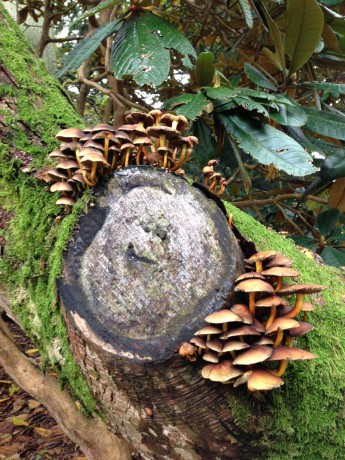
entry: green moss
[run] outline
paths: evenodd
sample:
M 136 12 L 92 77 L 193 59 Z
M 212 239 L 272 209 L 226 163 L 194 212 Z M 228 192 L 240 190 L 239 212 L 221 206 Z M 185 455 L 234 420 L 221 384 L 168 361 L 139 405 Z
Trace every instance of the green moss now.
M 318 358 L 313 361 L 290 363 L 284 378 L 285 384 L 281 389 L 272 392 L 265 399 L 265 411 L 262 413 L 262 405 L 257 402 L 254 395 L 249 395 L 248 403 L 240 402 L 244 407 L 240 413 L 244 428 L 247 422 L 246 418 L 256 413 L 261 415 L 256 421 L 257 430 L 262 433 L 260 444 L 268 449 L 265 458 L 275 460 L 298 458 L 305 460 L 325 459 L 330 460 L 344 458 L 345 428 L 345 408 L 344 404 L 345 386 L 345 312 L 344 303 L 345 297 L 344 276 L 337 269 L 327 266 L 320 266 L 297 250 L 293 242 L 264 227 L 249 216 L 231 205 L 226 204 L 229 213 L 233 214 L 235 224 L 240 230 L 245 238 L 254 242 L 259 250 L 277 250 L 291 258 L 301 274 L 301 282 L 321 284 L 327 286 L 327 290 L 313 299 L 313 303 L 318 307 L 309 317 L 315 328 L 300 341 L 301 346 L 316 354 Z M 231 401 L 231 408 L 235 406 L 239 401 Z

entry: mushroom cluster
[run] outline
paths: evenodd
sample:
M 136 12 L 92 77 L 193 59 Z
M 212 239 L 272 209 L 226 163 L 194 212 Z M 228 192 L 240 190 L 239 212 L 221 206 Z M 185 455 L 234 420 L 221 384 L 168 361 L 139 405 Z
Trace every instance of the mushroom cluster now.
M 217 172 L 214 169 L 218 166 L 218 161 L 214 159 L 208 161 L 208 164 L 203 168 L 202 172 L 204 176 L 204 186 L 210 190 L 210 191 L 219 196 L 223 193 L 226 185 L 226 180 L 221 173 Z
M 208 315 L 205 319 L 207 325 L 196 332 L 190 341 L 183 344 L 178 352 L 190 361 L 195 361 L 200 357 L 209 363 L 203 367 L 201 374 L 204 378 L 223 383 L 233 383 L 234 387 L 246 383 L 249 391 L 268 390 L 281 386 L 284 382 L 282 378 L 289 360 L 299 360 L 314 359 L 316 356 L 308 351 L 295 347 L 295 338 L 302 336 L 313 329 L 312 325 L 306 322 L 307 312 L 314 310 L 314 306 L 304 300 L 306 294 L 312 294 L 324 290 L 326 286 L 310 284 L 298 284 L 284 285 L 284 278 L 297 278 L 300 274 L 291 268 L 293 262 L 288 258 L 271 251 L 257 253 L 245 261 L 247 265 L 247 272 L 238 277 L 235 282 L 235 291 L 241 298 L 229 308 Z M 285 297 L 295 295 L 294 305 L 289 304 Z
M 55 168 L 49 170 L 47 174 L 53 183 L 50 190 L 60 194 L 57 204 L 67 207 L 73 206 L 79 193 L 88 186 L 94 187 L 103 175 L 107 175 L 122 167 L 145 165 L 166 169 L 170 172 L 178 173 L 189 158 L 198 139 L 193 136 L 182 137 L 181 132 L 187 128 L 188 122 L 184 116 L 179 116 L 168 113 L 163 113 L 159 110 L 153 110 L 149 113 L 133 112 L 126 116 L 126 124 L 121 126 L 116 130 L 108 124 L 99 124 L 93 127 L 83 129 L 73 128 L 64 129 L 55 136 L 61 143 L 60 149 L 50 152 L 49 157 L 57 161 Z

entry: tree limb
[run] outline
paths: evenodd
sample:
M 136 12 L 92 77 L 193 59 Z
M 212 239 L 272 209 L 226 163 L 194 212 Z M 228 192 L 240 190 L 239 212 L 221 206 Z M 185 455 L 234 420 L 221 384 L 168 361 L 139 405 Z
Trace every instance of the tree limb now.
M 131 456 L 127 443 L 123 440 L 109 431 L 100 419 L 88 418 L 79 412 L 71 396 L 65 391 L 61 391 L 57 379 L 52 376 L 45 376 L 20 350 L 11 338 L 6 324 L 0 318 L 0 363 L 11 377 L 17 384 L 45 406 L 67 436 L 74 442 L 78 444 L 88 460 L 130 460 Z

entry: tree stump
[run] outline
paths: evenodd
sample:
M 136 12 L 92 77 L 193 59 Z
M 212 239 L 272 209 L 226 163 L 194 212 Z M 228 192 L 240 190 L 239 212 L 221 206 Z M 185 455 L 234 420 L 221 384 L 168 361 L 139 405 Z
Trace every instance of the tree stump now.
M 226 218 L 215 202 L 180 177 L 150 168 L 131 168 L 119 171 L 104 185 L 99 186 L 95 193 L 95 203 L 89 213 L 80 219 L 79 227 L 67 249 L 63 274 L 58 286 L 70 339 L 71 348 L 112 428 L 122 434 L 145 459 L 172 459 L 253 458 L 253 452 L 248 447 L 246 435 L 237 429 L 227 405 L 228 386 L 213 383 L 200 378 L 201 364 L 188 363 L 176 353 L 181 343 L 190 339 L 196 330 L 204 326 L 205 316 L 228 305 L 231 300 L 234 280 L 242 272 L 242 256 L 236 240 L 229 228 Z

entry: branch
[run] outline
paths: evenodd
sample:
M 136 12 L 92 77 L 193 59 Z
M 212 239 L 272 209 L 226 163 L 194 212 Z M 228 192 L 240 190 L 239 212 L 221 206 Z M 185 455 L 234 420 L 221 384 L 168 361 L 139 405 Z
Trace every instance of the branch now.
M 100 419 L 88 418 L 79 412 L 72 397 L 65 391 L 61 391 L 58 380 L 51 375 L 45 376 L 20 350 L 11 338 L 6 324 L 0 318 L 0 363 L 11 377 L 17 384 L 45 406 L 67 436 L 74 442 L 78 444 L 88 460 L 130 460 L 131 456 L 128 445 L 121 439 L 109 431 Z
M 276 204 L 281 201 L 289 199 L 301 199 L 304 195 L 300 193 L 292 193 L 290 194 L 286 194 L 275 197 L 277 198 L 260 199 L 241 201 L 234 201 L 231 203 L 235 206 L 240 208 L 245 207 L 252 207 L 255 205 L 259 205 Z M 328 204 L 327 200 L 322 199 L 311 195 L 309 195 L 308 200 L 314 201 L 321 204 Z
M 81 36 L 73 36 L 62 38 L 48 38 L 45 43 L 62 43 L 68 41 L 74 41 L 74 40 L 78 41 L 83 39 L 86 37 L 83 35 L 79 35 Z

